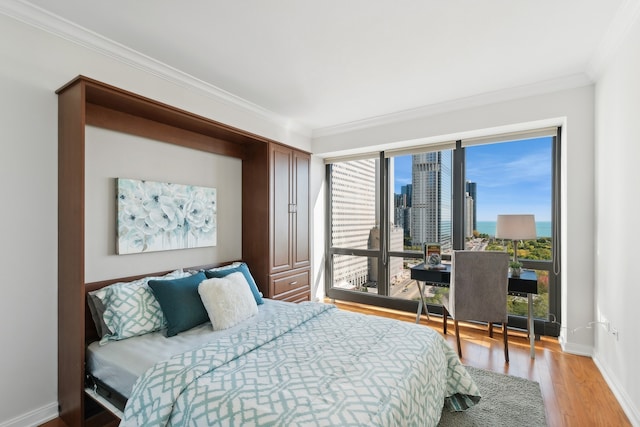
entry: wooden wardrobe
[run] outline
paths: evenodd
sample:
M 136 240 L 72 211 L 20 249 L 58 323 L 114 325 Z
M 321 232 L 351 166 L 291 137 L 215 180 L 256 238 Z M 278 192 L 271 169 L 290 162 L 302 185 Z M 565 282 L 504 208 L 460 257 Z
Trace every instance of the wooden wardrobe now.
M 271 143 L 264 147 L 254 147 L 253 153 L 243 160 L 243 230 L 251 230 L 243 235 L 243 259 L 247 262 L 257 282 L 267 285 L 260 289 L 266 297 L 296 302 L 310 300 L 309 211 L 309 176 L 310 158 L 309 154 L 278 144 Z M 246 163 L 253 167 L 245 167 Z
M 84 371 L 87 321 L 91 322 L 86 303 L 84 220 L 85 186 L 85 125 L 91 125 L 216 154 L 242 159 L 242 259 L 246 261 L 264 297 L 301 301 L 310 299 L 309 214 L 309 154 L 260 136 L 235 128 L 85 77 L 80 75 L 57 91 L 59 104 L 58 120 L 58 395 L 60 416 L 70 427 L 84 425 L 85 415 Z

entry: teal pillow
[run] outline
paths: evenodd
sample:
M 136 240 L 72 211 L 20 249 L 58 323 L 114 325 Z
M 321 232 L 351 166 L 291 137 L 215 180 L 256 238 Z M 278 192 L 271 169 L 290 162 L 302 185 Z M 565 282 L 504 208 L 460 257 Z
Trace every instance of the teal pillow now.
M 262 298 L 262 295 L 258 289 L 256 282 L 252 276 L 246 263 L 240 263 L 238 266 L 231 268 L 216 269 L 212 270 L 206 270 L 205 273 L 207 278 L 221 278 L 225 277 L 230 274 L 237 272 L 242 272 L 251 290 L 255 300 L 258 305 L 265 303 Z
M 148 285 L 159 304 L 161 308 L 167 323 L 167 331 L 166 335 L 169 337 L 174 336 L 181 332 L 188 330 L 209 320 L 208 315 L 198 292 L 198 285 L 207 278 L 203 272 L 200 272 L 184 278 L 169 280 L 149 280 Z

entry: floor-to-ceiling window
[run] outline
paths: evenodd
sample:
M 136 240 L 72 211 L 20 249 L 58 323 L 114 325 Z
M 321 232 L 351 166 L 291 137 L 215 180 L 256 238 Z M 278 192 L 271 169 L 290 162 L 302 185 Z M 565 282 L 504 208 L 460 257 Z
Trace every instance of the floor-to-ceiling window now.
M 376 290 L 378 261 L 380 257 L 379 212 L 380 192 L 378 188 L 380 161 L 374 157 L 362 159 L 342 161 L 332 165 L 329 184 L 331 189 L 330 196 L 330 222 L 331 226 L 330 245 L 332 249 L 331 266 L 333 280 L 332 288 L 339 289 L 367 292 Z
M 518 260 L 522 262 L 524 268 L 535 270 L 538 278 L 538 294 L 534 298 L 534 317 L 542 319 L 548 318 L 549 310 L 549 279 L 552 272 L 553 250 L 552 230 L 553 218 L 553 159 L 554 137 L 549 136 L 542 137 L 468 145 L 465 150 L 466 179 L 468 188 L 473 191 L 473 213 L 475 223 L 472 234 L 467 240 L 469 248 L 485 250 L 503 250 L 512 254 L 516 249 Z M 517 241 L 514 249 L 514 241 L 494 239 L 496 231 L 496 217 L 501 214 L 533 214 L 536 222 L 536 239 Z M 509 296 L 509 313 L 515 316 L 527 316 L 527 298 L 516 296 Z
M 411 278 L 409 268 L 423 261 L 424 243 L 439 243 L 446 261 L 453 249 L 516 251 L 525 268 L 535 270 L 538 277 L 538 293 L 533 300 L 537 334 L 558 335 L 554 324 L 546 319 L 559 319 L 558 217 L 559 141 L 557 129 L 546 129 L 525 134 L 492 137 L 373 154 L 367 158 L 334 160 L 327 165 L 329 205 L 328 226 L 332 235 L 327 244 L 327 295 L 331 298 L 361 302 L 410 311 L 417 307 L 418 290 Z M 528 213 L 535 215 L 538 238 L 514 243 L 494 238 L 497 214 Z M 527 309 L 526 298 L 509 296 L 510 325 L 524 328 Z M 430 311 L 440 313 L 439 301 L 444 288 L 429 288 Z

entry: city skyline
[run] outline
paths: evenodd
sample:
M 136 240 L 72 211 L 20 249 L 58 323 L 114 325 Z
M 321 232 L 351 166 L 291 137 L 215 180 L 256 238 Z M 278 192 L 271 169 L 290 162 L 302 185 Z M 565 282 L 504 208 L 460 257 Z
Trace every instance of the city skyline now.
M 551 217 L 552 137 L 544 137 L 510 142 L 471 146 L 466 148 L 466 180 L 477 183 L 477 221 L 495 221 L 498 214 L 519 213 L 530 213 L 535 215 L 536 221 L 550 221 Z M 411 155 L 394 157 L 394 193 L 400 193 L 400 187 L 411 183 Z

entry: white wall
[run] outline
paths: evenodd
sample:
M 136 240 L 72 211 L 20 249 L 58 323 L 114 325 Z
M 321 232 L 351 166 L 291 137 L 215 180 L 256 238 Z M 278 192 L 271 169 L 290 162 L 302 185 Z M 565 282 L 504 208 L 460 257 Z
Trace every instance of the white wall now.
M 310 168 L 310 204 L 312 216 L 310 227 L 311 233 L 312 278 L 311 289 L 311 299 L 315 301 L 322 301 L 325 295 L 324 281 L 325 279 L 324 269 L 325 261 L 325 221 L 326 205 L 325 196 L 326 190 L 324 176 L 325 178 L 325 167 L 323 159 L 312 154 Z
M 150 73 L 15 20 L 0 13 L 0 142 L 0 181 L 4 186 L 0 217 L 3 228 L 0 262 L 2 274 L 2 297 L 0 301 L 1 347 L 0 358 L 0 427 L 33 425 L 57 415 L 57 112 L 57 89 L 80 74 L 213 119 L 306 150 L 310 148 L 310 139 L 269 118 L 212 96 L 186 87 L 157 73 Z M 225 261 L 229 253 L 212 253 L 209 262 Z M 238 251 L 233 245 L 240 236 L 236 236 L 231 244 L 233 255 Z M 219 249 L 226 243 L 219 238 Z
M 595 151 L 596 173 L 596 192 L 595 299 L 595 309 L 599 321 L 606 322 L 595 327 L 595 349 L 594 358 L 615 393 L 632 419 L 632 425 L 640 425 L 640 366 L 637 361 L 640 350 L 640 333 L 638 329 L 640 300 L 640 281 L 638 277 L 637 258 L 640 254 L 638 247 L 638 191 L 640 184 L 638 169 L 640 158 L 640 61 L 640 22 L 628 33 L 628 39 L 608 65 L 596 85 L 596 142 Z
M 242 255 L 241 237 L 242 233 L 242 206 L 241 202 L 242 188 L 242 163 L 240 159 L 217 155 L 108 130 L 87 126 L 86 130 L 85 177 L 85 281 L 90 282 L 132 275 L 142 272 L 153 272 L 209 264 L 212 260 L 223 261 L 240 259 Z M 115 181 L 117 177 L 217 188 L 217 246 L 209 247 L 125 255 L 116 255 L 116 186 Z

